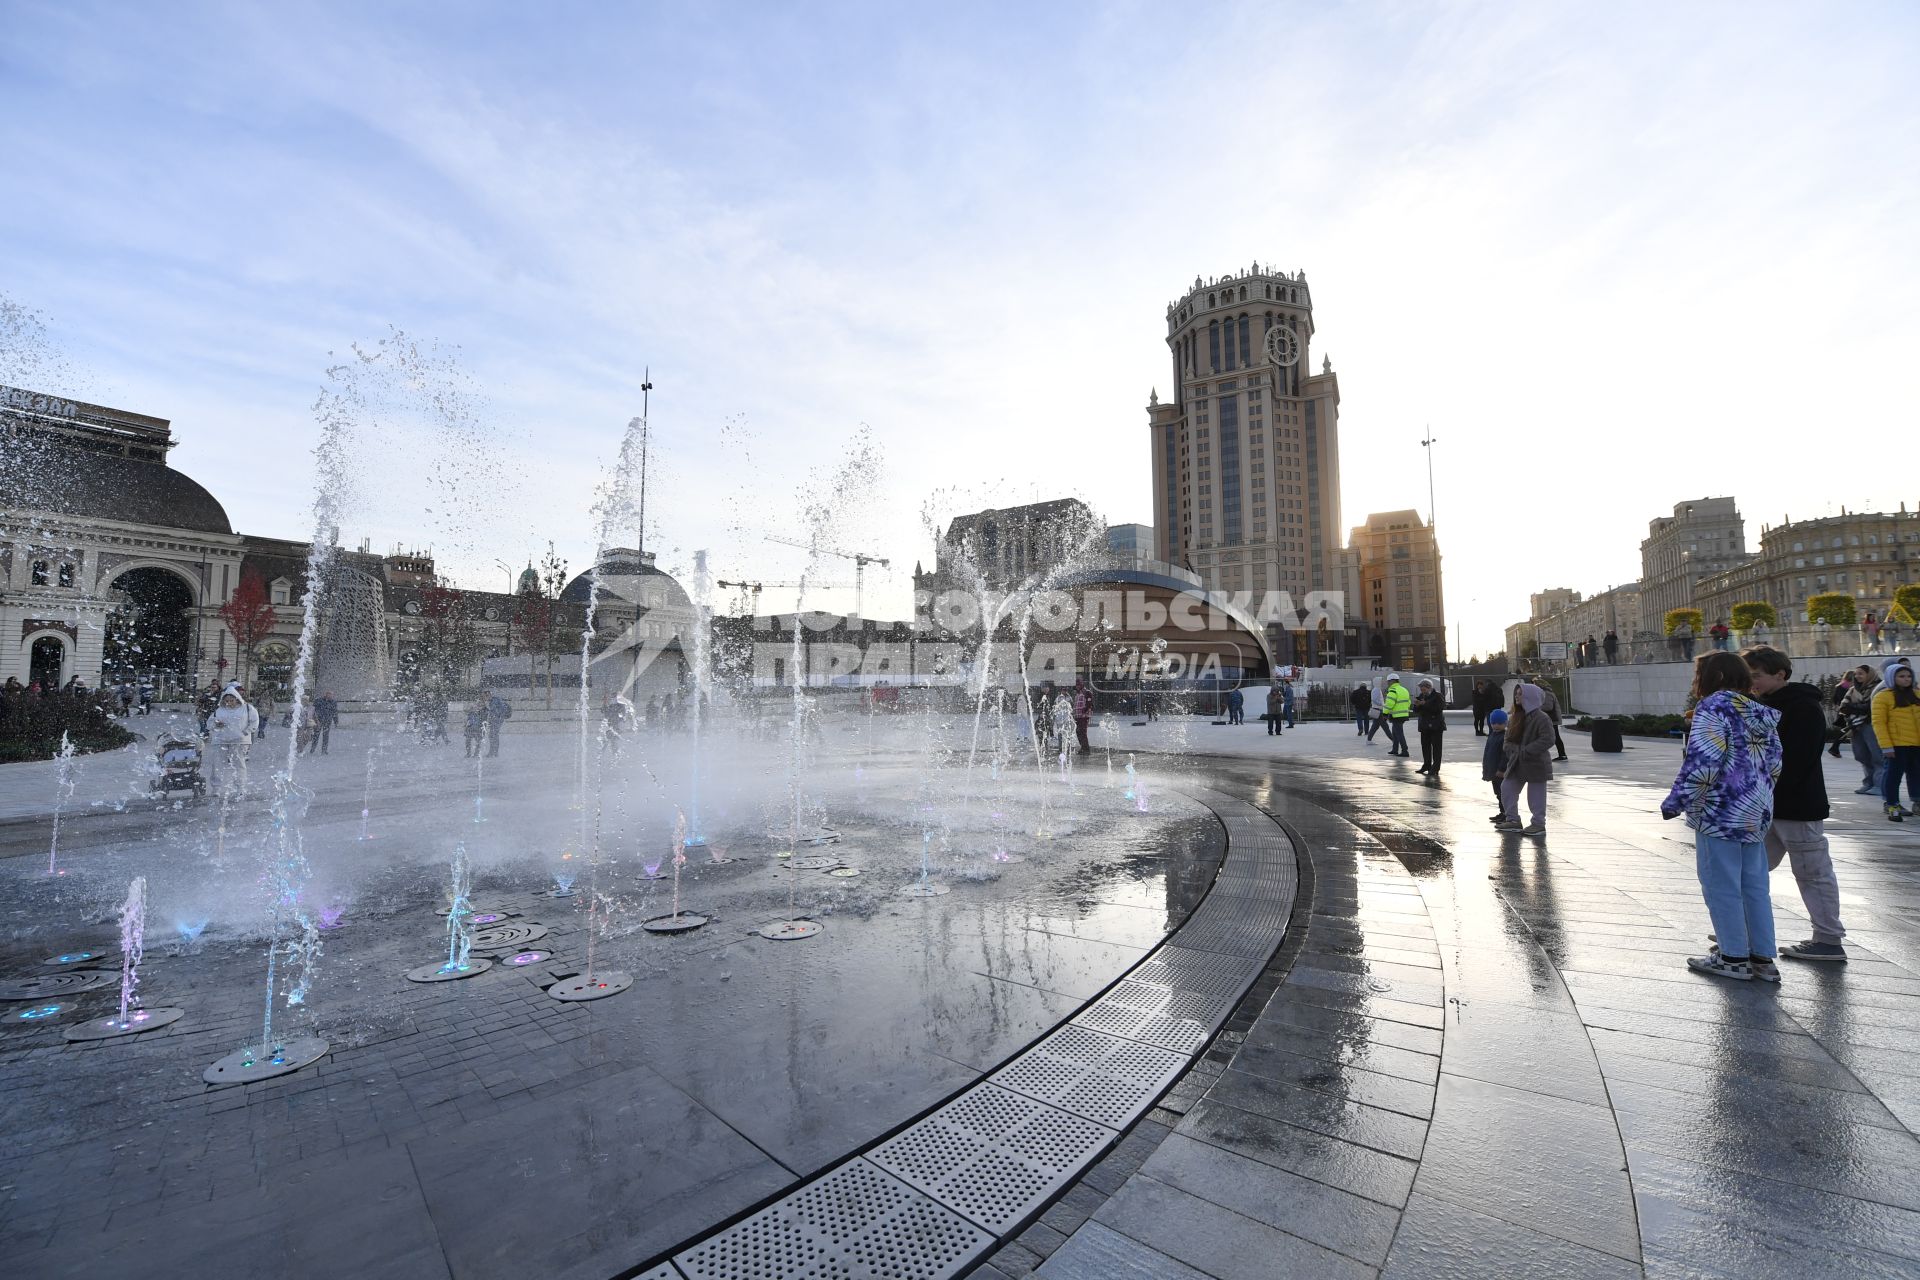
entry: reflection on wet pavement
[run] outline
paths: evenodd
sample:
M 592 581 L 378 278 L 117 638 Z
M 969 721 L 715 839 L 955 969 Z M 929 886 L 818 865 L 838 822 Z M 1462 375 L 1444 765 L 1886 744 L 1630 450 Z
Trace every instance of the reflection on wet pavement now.
M 1115 1199 L 1038 1269 L 1048 1279 L 1112 1274 L 1181 1274 L 1183 1265 L 1217 1277 L 1285 1274 L 1794 1276 L 1920 1274 L 1920 971 L 1920 861 L 1840 818 L 1832 826 L 1851 936 L 1849 966 L 1788 966 L 1782 987 L 1723 985 L 1687 972 L 1683 957 L 1703 951 L 1707 928 L 1688 840 L 1654 812 L 1663 787 L 1653 776 L 1565 777 L 1553 787 L 1548 841 L 1501 837 L 1487 828 L 1487 793 L 1473 784 L 1422 785 L 1374 762 L 1302 757 L 1271 763 L 1217 758 L 1198 765 L 1220 789 L 1254 798 L 1299 834 L 1313 864 L 1312 910 L 1295 913 L 1292 967 L 1220 1074 Z M 1773 880 L 1782 938 L 1807 936 L 1790 876 Z

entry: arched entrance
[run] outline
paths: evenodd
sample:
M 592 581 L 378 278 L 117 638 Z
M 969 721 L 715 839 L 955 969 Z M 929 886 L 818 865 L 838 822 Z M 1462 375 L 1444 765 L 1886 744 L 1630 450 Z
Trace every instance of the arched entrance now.
M 62 681 L 67 651 L 67 643 L 59 636 L 43 635 L 33 641 L 30 651 L 29 672 L 29 681 L 40 685 L 43 690 L 57 689 Z
M 112 582 L 109 592 L 118 602 L 107 623 L 102 677 L 106 680 L 172 677 L 183 681 L 189 666 L 193 633 L 193 591 L 182 577 L 170 570 L 149 566 L 128 570 Z

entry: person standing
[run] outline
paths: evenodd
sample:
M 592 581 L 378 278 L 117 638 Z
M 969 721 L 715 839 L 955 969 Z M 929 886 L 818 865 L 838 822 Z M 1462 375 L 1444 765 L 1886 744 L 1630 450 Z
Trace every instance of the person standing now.
M 1419 692 L 1413 701 L 1423 753 L 1423 765 L 1416 773 L 1437 776 L 1440 770 L 1443 736 L 1446 727 L 1444 717 L 1444 700 L 1431 680 L 1422 679 L 1419 684 Z
M 1879 623 L 1874 612 L 1869 610 L 1862 619 L 1860 626 L 1866 642 L 1865 652 L 1872 653 L 1880 652 L 1881 648 L 1880 631 Z
M 1562 713 L 1557 698 L 1543 676 L 1536 675 L 1532 678 L 1534 684 L 1540 688 L 1543 695 L 1543 709 L 1550 718 L 1553 728 L 1553 743 L 1556 759 L 1563 762 L 1568 759 L 1560 731 Z
M 1855 794 L 1874 794 L 1880 790 L 1885 762 L 1873 725 L 1872 700 L 1879 681 L 1868 665 L 1862 664 L 1851 673 L 1848 687 L 1839 704 L 1839 713 L 1843 720 L 1853 756 L 1863 769 L 1863 784 L 1855 790 Z
M 1474 731 L 1476 736 L 1484 736 L 1486 732 L 1486 722 L 1490 708 L 1488 704 L 1488 688 L 1489 682 L 1483 679 L 1475 679 L 1470 697 L 1470 705 L 1473 716 Z
M 1555 731 L 1552 721 L 1543 710 L 1544 692 L 1539 686 L 1523 682 L 1515 689 L 1515 706 L 1507 721 L 1502 767 L 1497 776 L 1500 782 L 1504 816 L 1496 825 L 1496 829 L 1526 835 L 1545 837 L 1546 784 L 1553 776 L 1551 755 Z M 1520 790 L 1525 787 L 1531 822 L 1523 828 L 1519 814 Z
M 1281 682 L 1281 709 L 1286 719 L 1286 727 L 1290 729 L 1296 727 L 1296 695 L 1290 679 L 1283 678 Z
M 1673 639 L 1680 645 L 1682 661 L 1693 661 L 1694 654 L 1695 635 L 1690 622 L 1683 619 L 1675 629 L 1673 633 Z
M 1412 701 L 1410 693 L 1395 674 L 1387 678 L 1383 693 L 1382 703 L 1389 741 L 1390 755 L 1404 758 L 1410 756 L 1405 737 L 1404 726 L 1411 713 Z
M 1731 633 L 1726 621 L 1722 619 L 1715 622 L 1709 630 L 1713 648 L 1718 651 L 1728 651 Z
M 309 749 L 324 755 L 329 753 L 331 731 L 339 718 L 338 702 L 330 691 L 325 691 L 313 704 L 315 727 L 314 740 Z
M 1619 638 L 1615 630 L 1610 628 L 1605 634 L 1602 640 L 1602 647 L 1606 665 L 1617 665 L 1618 658 Z
M 1348 702 L 1356 723 L 1357 736 L 1371 738 L 1370 728 L 1372 724 L 1372 712 L 1373 696 L 1368 685 L 1358 683 L 1348 697 Z
M 499 736 L 502 723 L 511 717 L 512 708 L 502 696 L 495 692 L 489 695 L 485 703 L 485 713 L 487 736 L 487 756 L 496 758 L 499 753 Z
M 247 783 L 247 753 L 258 727 L 256 710 L 246 703 L 237 684 L 232 684 L 222 693 L 214 710 L 208 717 L 206 732 L 213 747 L 214 785 L 229 796 L 245 791 Z
M 1076 680 L 1072 702 L 1072 714 L 1079 755 L 1090 754 L 1088 731 L 1092 710 L 1092 697 L 1084 679 Z M 1234 691 L 1236 710 L 1243 705 L 1244 699 L 1237 687 Z
M 1483 749 L 1482 768 L 1483 780 L 1489 782 L 1496 798 L 1497 809 L 1490 821 L 1499 823 L 1507 817 L 1500 778 L 1504 765 L 1508 715 L 1504 709 L 1496 706 L 1487 716 L 1487 743 Z
M 1880 628 L 1888 652 L 1898 654 L 1900 650 L 1901 625 L 1899 620 L 1890 612 L 1883 620 Z
M 1268 736 L 1279 736 L 1282 732 L 1284 714 L 1281 685 L 1277 682 L 1269 686 L 1265 700 L 1265 713 L 1263 717 L 1267 724 Z
M 259 722 L 257 737 L 261 741 L 265 741 L 265 729 L 275 710 L 276 705 L 273 697 L 271 685 L 262 684 L 254 704 L 254 708 Z
M 1244 695 L 1242 690 L 1237 686 L 1227 691 L 1226 698 L 1227 724 L 1236 725 L 1243 723 L 1244 703 Z
M 1823 824 L 1830 812 L 1824 781 L 1821 753 L 1826 735 L 1826 717 L 1822 699 L 1814 685 L 1791 681 L 1792 664 L 1785 654 L 1771 648 L 1749 648 L 1741 655 L 1751 671 L 1753 695 L 1780 715 L 1777 728 L 1781 746 L 1781 768 L 1773 787 L 1773 817 L 1764 837 L 1769 871 L 1787 859 L 1811 922 L 1812 938 L 1779 948 L 1781 957 L 1804 960 L 1846 962 L 1839 889 Z
M 1900 779 L 1905 776 L 1910 797 L 1920 797 L 1920 694 L 1916 694 L 1913 671 L 1910 666 L 1890 662 L 1883 670 L 1883 685 L 1871 698 L 1872 726 L 1876 740 L 1885 757 L 1882 785 L 1882 794 L 1887 820 L 1897 822 L 1909 814 L 1899 804 Z
M 1679 773 L 1660 810 L 1664 820 L 1683 815 L 1695 833 L 1696 869 L 1718 944 L 1705 956 L 1688 958 L 1688 968 L 1714 976 L 1736 980 L 1780 981 L 1775 957 L 1775 929 L 1769 892 L 1766 832 L 1773 818 L 1773 787 L 1781 772 L 1780 714 L 1751 697 L 1752 677 L 1747 664 L 1734 655 L 1715 650 L 1696 661 L 1692 692 L 1697 699 Z

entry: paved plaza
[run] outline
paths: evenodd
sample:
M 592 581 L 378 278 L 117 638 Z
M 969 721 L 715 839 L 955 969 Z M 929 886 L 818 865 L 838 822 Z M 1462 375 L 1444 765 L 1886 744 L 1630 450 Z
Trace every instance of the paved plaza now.
M 1920 1026 L 1920 826 L 1885 824 L 1850 760 L 1826 760 L 1851 964 L 1787 966 L 1781 986 L 1722 984 L 1684 969 L 1707 945 L 1689 831 L 1657 816 L 1679 744 L 1630 738 L 1622 755 L 1595 755 L 1571 732 L 1543 841 L 1494 832 L 1470 728 L 1447 734 L 1456 757 L 1432 783 L 1339 724 L 1307 724 L 1281 738 L 1191 718 L 1114 729 L 1115 761 L 1135 760 L 1160 813 L 1140 828 L 1096 754 L 1053 847 L 924 903 L 809 884 L 826 939 L 782 946 L 746 938 L 786 891 L 771 850 L 745 841 L 695 883 L 716 926 L 674 941 L 615 928 L 598 941 L 640 980 L 619 999 L 566 1007 L 541 988 L 577 964 L 587 939 L 578 904 L 547 896 L 552 849 L 500 849 L 481 864 L 475 905 L 548 928 L 552 965 L 425 987 L 396 980 L 433 950 L 434 871 L 356 839 L 365 754 L 351 739 L 316 769 L 310 854 L 361 860 L 346 924 L 329 936 L 315 1019 L 334 1047 L 317 1067 L 262 1084 L 210 1089 L 197 1074 L 257 1020 L 259 947 L 243 935 L 157 947 L 142 987 L 190 1016 L 131 1043 L 64 1045 L 56 1027 L 10 1024 L 0 1036 L 0 1083 L 10 1142 L 0 1174 L 0 1229 L 11 1275 L 197 1275 L 216 1268 L 401 1277 L 773 1275 L 823 1247 L 819 1213 L 869 1213 L 844 1228 L 846 1273 L 1017 1277 L 1913 1275 L 1920 1265 L 1920 1073 L 1908 1051 Z M 62 835 L 70 883 L 46 886 L 48 765 L 0 769 L 9 977 L 37 967 L 45 947 L 111 946 L 111 888 L 131 860 L 195 862 L 205 833 L 128 803 L 128 759 L 87 758 Z M 393 755 L 369 793 L 397 843 L 470 820 L 465 761 Z M 512 846 L 541 828 L 565 766 L 536 762 L 555 742 L 512 734 L 484 830 Z M 842 856 L 897 885 L 913 880 L 912 826 L 861 809 L 847 794 Z M 912 776 L 913 761 L 897 742 L 870 755 L 855 788 Z M 1790 876 L 1773 880 L 1782 939 L 1807 932 Z M 616 922 L 654 911 L 651 883 L 620 881 Z M 1106 1054 L 1103 1092 L 1066 1081 L 1091 1044 Z M 861 1245 L 912 1237 L 887 1270 Z

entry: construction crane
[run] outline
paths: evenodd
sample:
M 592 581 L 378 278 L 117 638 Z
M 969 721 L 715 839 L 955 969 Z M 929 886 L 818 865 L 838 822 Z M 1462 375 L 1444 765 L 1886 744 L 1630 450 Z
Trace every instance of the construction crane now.
M 765 540 L 771 542 L 807 550 L 812 553 L 852 560 L 856 567 L 855 582 L 853 588 L 855 595 L 853 617 L 864 619 L 863 607 L 863 586 L 864 570 L 867 565 L 874 564 L 884 568 L 890 568 L 890 562 L 888 558 L 857 552 L 849 552 L 827 547 L 819 547 L 803 541 L 766 534 Z
M 749 593 L 751 600 L 749 616 L 759 617 L 758 601 L 762 588 L 791 588 L 802 591 L 809 588 L 828 590 L 846 589 L 846 584 L 821 584 L 809 582 L 772 582 L 716 580 L 715 585 L 721 589 L 736 589 Z M 797 597 L 796 611 L 800 602 Z

